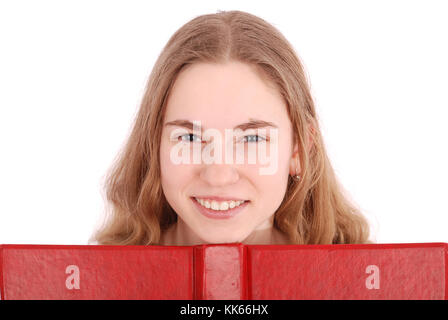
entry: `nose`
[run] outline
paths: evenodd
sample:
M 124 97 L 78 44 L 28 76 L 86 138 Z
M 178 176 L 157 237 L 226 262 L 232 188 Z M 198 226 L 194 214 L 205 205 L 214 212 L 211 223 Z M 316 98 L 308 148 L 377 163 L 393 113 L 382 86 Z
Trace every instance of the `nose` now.
M 206 148 L 211 148 L 206 151 L 204 150 L 207 160 L 202 158 L 205 162 L 202 163 L 200 171 L 200 178 L 212 187 L 219 187 L 231 185 L 235 183 L 239 180 L 239 174 L 237 169 L 233 163 L 232 158 L 230 164 L 226 162 L 227 154 L 230 150 L 228 149 L 234 148 L 233 140 L 234 136 L 228 137 L 220 131 L 211 131 L 209 137 L 206 133 L 207 138 L 211 140 Z M 233 150 L 229 155 L 235 154 L 235 150 Z M 216 153 L 219 148 L 220 154 Z M 214 161 L 218 159 L 218 163 Z
M 232 165 L 224 164 L 205 164 L 200 173 L 200 178 L 205 181 L 209 185 L 214 187 L 227 186 L 235 183 L 239 180 L 239 175 L 236 169 Z

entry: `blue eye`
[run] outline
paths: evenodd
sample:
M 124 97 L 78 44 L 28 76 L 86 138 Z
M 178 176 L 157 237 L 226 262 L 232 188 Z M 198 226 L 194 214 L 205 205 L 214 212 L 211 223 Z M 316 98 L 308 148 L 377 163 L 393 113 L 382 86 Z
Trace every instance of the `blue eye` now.
M 194 140 L 191 140 L 195 137 L 199 138 L 198 136 L 190 133 L 189 134 L 185 134 L 177 137 L 179 138 L 177 139 L 182 138 L 181 141 L 190 142 L 194 142 Z M 183 137 L 188 137 L 184 139 Z M 202 142 L 200 139 L 199 142 Z
M 254 142 L 267 141 L 266 139 L 260 136 L 256 135 L 249 135 L 242 138 L 244 139 L 248 142 Z M 255 139 L 250 139 L 250 137 L 255 137 Z
M 186 134 L 178 136 L 177 139 L 181 138 L 181 141 L 188 142 L 202 142 L 199 138 L 199 136 L 189 133 L 190 134 Z M 250 143 L 257 142 L 265 141 L 269 140 L 265 138 L 257 135 L 248 135 L 243 137 L 244 142 L 248 142 Z

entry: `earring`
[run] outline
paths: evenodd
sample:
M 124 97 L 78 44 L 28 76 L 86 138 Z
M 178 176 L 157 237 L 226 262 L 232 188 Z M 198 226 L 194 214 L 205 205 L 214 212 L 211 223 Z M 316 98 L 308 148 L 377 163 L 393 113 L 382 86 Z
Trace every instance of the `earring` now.
M 297 166 L 296 169 L 296 173 L 293 177 L 294 180 L 298 182 L 298 180 L 299 182 L 301 178 L 300 175 L 297 174 Z

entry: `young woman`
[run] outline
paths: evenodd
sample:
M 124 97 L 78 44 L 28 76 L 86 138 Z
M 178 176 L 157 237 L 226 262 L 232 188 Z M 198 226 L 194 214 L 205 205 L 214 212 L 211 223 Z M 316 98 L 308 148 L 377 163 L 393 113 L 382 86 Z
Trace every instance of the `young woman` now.
M 369 230 L 368 224 L 357 208 L 349 202 L 337 180 L 326 153 L 314 105 L 302 65 L 292 47 L 279 31 L 259 17 L 240 11 L 229 11 L 199 16 L 183 26 L 171 37 L 158 59 L 151 73 L 141 105 L 128 141 L 108 175 L 105 186 L 111 214 L 108 221 L 94 236 L 95 243 L 117 245 L 193 245 L 210 243 L 279 244 L 335 244 L 368 242 Z M 249 161 L 252 151 L 268 149 L 269 161 Z M 207 155 L 214 157 L 229 151 L 231 155 L 224 161 L 204 161 Z M 241 156 L 242 162 L 235 161 L 234 156 Z M 184 157 L 179 161 L 179 151 Z

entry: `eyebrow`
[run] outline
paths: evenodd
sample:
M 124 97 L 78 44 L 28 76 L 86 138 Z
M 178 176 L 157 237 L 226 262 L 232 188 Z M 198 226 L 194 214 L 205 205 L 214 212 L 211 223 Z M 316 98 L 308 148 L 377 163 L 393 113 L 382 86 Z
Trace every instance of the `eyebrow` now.
M 270 126 L 271 127 L 278 128 L 278 126 L 273 123 L 268 121 L 251 118 L 249 118 L 249 122 L 246 122 L 238 125 L 234 127 L 234 130 L 240 129 L 240 130 L 244 131 L 248 129 L 253 129 L 266 127 Z M 191 121 L 182 119 L 178 119 L 178 120 L 171 121 L 164 124 L 164 126 L 178 126 L 193 130 L 193 124 Z

